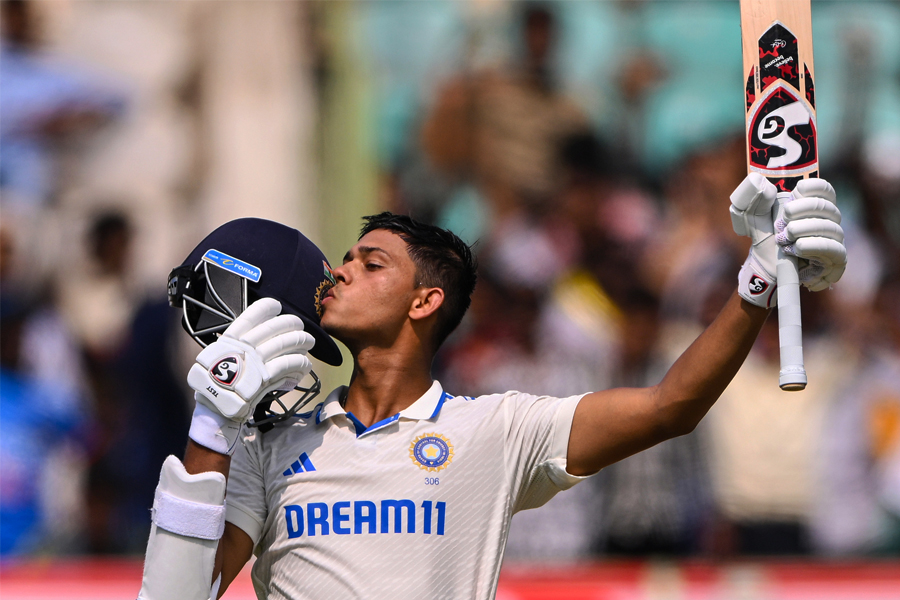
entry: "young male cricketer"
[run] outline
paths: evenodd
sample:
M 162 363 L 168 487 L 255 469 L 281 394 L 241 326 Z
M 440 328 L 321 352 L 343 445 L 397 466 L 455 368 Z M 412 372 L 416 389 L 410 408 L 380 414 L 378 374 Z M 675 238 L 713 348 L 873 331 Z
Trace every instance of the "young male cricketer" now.
M 540 397 L 514 391 L 476 398 L 448 395 L 430 375 L 434 353 L 463 316 L 475 283 L 475 265 L 469 248 L 451 233 L 387 213 L 368 218 L 360 239 L 333 272 L 336 284 L 322 299 L 321 327 L 349 348 L 355 365 L 349 386 L 338 388 L 308 416 L 295 417 L 265 433 L 244 424 L 266 391 L 291 387 L 311 369 L 306 354 L 316 341 L 297 316 L 283 313 L 280 301 L 268 297 L 251 304 L 217 340 L 202 351 L 188 378 L 198 401 L 184 461 L 168 457 L 157 490 L 140 599 L 206 599 L 221 594 L 255 552 L 252 579 L 259 599 L 388 598 L 492 598 L 495 594 L 511 515 L 538 506 L 606 466 L 670 438 L 692 431 L 739 369 L 774 304 L 776 250 L 779 246 L 809 262 L 800 279 L 812 290 L 825 289 L 840 278 L 847 260 L 833 188 L 824 180 L 808 179 L 797 186 L 783 222 L 773 223 L 774 187 L 759 175 L 750 175 L 731 196 L 734 230 L 753 239 L 753 247 L 739 275 L 739 287 L 715 320 L 675 363 L 657 386 L 640 389 L 611 389 L 568 398 Z M 318 326 L 307 317 L 308 330 Z

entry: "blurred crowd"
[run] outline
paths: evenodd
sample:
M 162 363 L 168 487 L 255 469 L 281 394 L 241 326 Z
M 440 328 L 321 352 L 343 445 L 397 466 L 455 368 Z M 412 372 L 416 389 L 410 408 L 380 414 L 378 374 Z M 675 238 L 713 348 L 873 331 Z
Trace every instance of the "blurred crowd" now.
M 437 358 L 435 375 L 450 393 L 476 395 L 511 390 L 561 396 L 614 387 L 653 386 L 732 294 L 750 241 L 732 233 L 727 196 L 746 173 L 737 2 L 616 2 L 354 3 L 359 60 L 367 60 L 375 105 L 368 138 L 375 138 L 379 206 L 449 228 L 474 245 L 481 267 L 470 313 Z M 843 3 L 814 3 L 815 32 L 842 25 L 840 41 L 817 55 L 822 172 L 837 188 L 851 262 L 843 280 L 826 293 L 802 293 L 805 355 L 810 384 L 804 392 L 788 394 L 778 390 L 778 322 L 773 314 L 739 375 L 697 430 L 620 462 L 541 507 L 515 515 L 508 545 L 509 559 L 573 559 L 602 556 L 899 555 L 900 546 L 900 7 L 888 2 L 863 2 L 849 12 Z M 149 530 L 148 510 L 163 457 L 182 453 L 190 408 L 183 381 L 186 357 L 177 315 L 166 306 L 162 284 L 150 290 L 134 279 L 133 247 L 140 228 L 127 198 L 94 203 L 82 213 L 81 239 L 43 241 L 47 221 L 62 218 L 54 206 L 72 180 L 69 171 L 84 144 L 104 144 L 104 131 L 136 109 L 131 95 L 104 75 L 40 50 L 31 34 L 26 2 L 2 0 L 3 43 L 0 58 L 0 183 L 2 187 L 2 395 L 0 399 L 0 556 L 57 553 L 141 553 Z M 334 86 L 337 41 L 327 39 L 328 3 L 306 3 L 317 91 Z M 45 243 L 58 248 L 53 263 L 36 277 L 33 257 Z

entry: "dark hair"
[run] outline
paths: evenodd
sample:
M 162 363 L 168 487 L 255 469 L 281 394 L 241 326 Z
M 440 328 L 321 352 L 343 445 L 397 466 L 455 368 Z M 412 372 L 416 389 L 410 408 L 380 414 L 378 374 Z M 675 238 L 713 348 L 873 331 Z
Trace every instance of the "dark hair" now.
M 529 1 L 521 4 L 520 8 L 521 20 L 525 27 L 538 26 L 547 26 L 552 27 L 556 24 L 553 10 L 548 2 L 533 1 Z
M 126 215 L 116 210 L 103 211 L 94 216 L 87 235 L 92 250 L 95 256 L 99 256 L 102 252 L 106 243 L 112 238 L 117 235 L 123 235 L 128 236 L 131 232 L 131 225 L 130 221 Z
M 396 233 L 407 245 L 407 252 L 416 266 L 418 283 L 425 286 L 441 288 L 445 293 L 444 301 L 437 314 L 438 318 L 435 334 L 435 349 L 439 346 L 460 323 L 471 302 L 471 296 L 476 284 L 477 262 L 469 246 L 451 231 L 419 222 L 407 216 L 384 212 L 364 217 L 364 223 L 359 238 L 372 231 L 382 229 Z

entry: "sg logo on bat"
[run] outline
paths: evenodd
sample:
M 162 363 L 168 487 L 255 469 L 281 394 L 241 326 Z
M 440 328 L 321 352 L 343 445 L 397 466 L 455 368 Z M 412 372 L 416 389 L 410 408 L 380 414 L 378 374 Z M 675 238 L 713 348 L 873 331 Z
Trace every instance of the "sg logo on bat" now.
M 747 131 L 749 168 L 767 177 L 783 191 L 790 190 L 802 176 L 816 176 L 818 168 L 814 87 L 809 66 L 802 61 L 798 51 L 797 37 L 782 23 L 775 21 L 758 39 L 758 57 L 747 85 Z
M 754 113 L 749 125 L 750 161 L 751 167 L 765 175 L 795 175 L 804 173 L 817 164 L 815 118 L 808 106 L 783 83 L 779 81 L 765 93 Z

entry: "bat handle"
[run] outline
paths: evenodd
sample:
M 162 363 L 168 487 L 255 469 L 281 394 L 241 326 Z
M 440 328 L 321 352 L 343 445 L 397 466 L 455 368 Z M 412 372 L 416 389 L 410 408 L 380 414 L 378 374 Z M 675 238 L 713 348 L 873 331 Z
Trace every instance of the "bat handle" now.
M 776 266 L 779 331 L 780 361 L 779 386 L 784 391 L 799 391 L 805 389 L 807 382 L 807 376 L 804 366 L 802 342 L 802 331 L 800 301 L 800 287 L 797 258 L 793 256 L 785 254 L 779 245 Z M 777 195 L 778 208 L 776 220 L 782 218 L 784 210 L 784 203 L 791 199 L 791 194 L 783 192 Z

